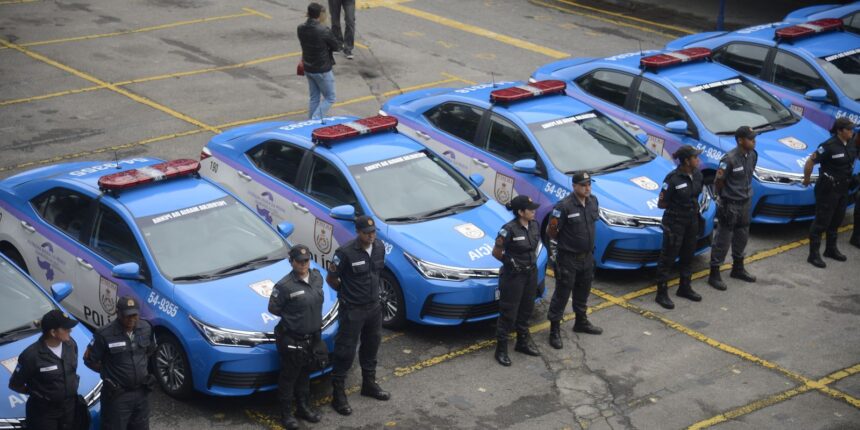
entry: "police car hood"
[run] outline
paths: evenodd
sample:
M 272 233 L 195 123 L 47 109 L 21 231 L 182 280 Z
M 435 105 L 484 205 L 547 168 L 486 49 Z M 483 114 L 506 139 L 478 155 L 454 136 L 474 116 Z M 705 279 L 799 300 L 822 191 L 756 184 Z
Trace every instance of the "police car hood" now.
M 186 284 L 181 282 L 175 285 L 175 300 L 180 307 L 189 311 L 192 317 L 204 323 L 225 329 L 272 333 L 278 318 L 272 319 L 267 311 L 269 297 L 273 285 L 293 270 L 288 260 L 284 260 L 261 268 L 212 281 Z M 324 293 L 323 316 L 327 313 L 336 301 L 336 293 L 324 283 Z M 325 272 L 315 263 L 311 261 L 311 268 L 319 269 L 325 280 Z
M 13 391 L 8 388 L 9 380 L 17 364 L 17 359 L 21 352 L 39 339 L 41 333 L 37 330 L 31 335 L 0 346 L 0 362 L 2 366 L 0 370 L 0 412 L 0 418 L 23 418 L 25 414 L 25 397 Z M 100 381 L 100 376 L 85 366 L 83 362 L 83 354 L 91 340 L 91 334 L 86 328 L 79 324 L 72 331 L 72 337 L 78 345 L 78 361 L 77 372 L 80 377 L 79 394 L 85 396 L 93 390 Z
M 388 237 L 406 252 L 422 260 L 433 263 L 463 268 L 480 268 L 497 269 L 501 264 L 490 255 L 496 236 L 502 225 L 509 221 L 512 217 L 511 213 L 495 201 L 489 200 L 485 204 L 460 213 L 416 223 L 388 225 Z
M 803 173 L 803 166 L 807 158 L 819 145 L 830 137 L 828 132 L 805 119 L 790 126 L 775 130 L 762 132 L 756 137 L 756 150 L 759 156 L 757 166 L 766 169 L 799 174 Z M 734 136 L 720 136 L 720 144 L 726 153 L 737 146 Z
M 600 207 L 613 211 L 642 216 L 662 216 L 663 210 L 658 208 L 656 203 L 664 177 L 675 167 L 670 162 L 661 157 L 656 157 L 650 162 L 638 165 L 631 168 L 593 176 L 592 194 L 598 196 Z

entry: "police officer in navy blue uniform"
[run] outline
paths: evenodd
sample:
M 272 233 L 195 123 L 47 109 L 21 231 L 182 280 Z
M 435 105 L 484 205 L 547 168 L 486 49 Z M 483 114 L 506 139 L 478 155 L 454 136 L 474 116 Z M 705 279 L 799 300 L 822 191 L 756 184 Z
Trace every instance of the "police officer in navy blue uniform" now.
M 507 351 L 509 332 L 515 328 L 517 335 L 515 350 L 531 356 L 540 356 L 539 351 L 532 340 L 529 333 L 528 321 L 532 313 L 537 292 L 537 250 L 541 240 L 539 227 L 535 219 L 535 210 L 540 206 L 527 196 L 519 195 L 506 204 L 506 208 L 514 212 L 514 219 L 503 225 L 497 236 L 492 253 L 494 257 L 503 263 L 499 279 L 500 301 L 500 315 L 498 319 L 496 332 L 497 344 L 495 358 L 502 366 L 510 366 L 511 362 Z
M 547 317 L 551 324 L 550 328 L 549 343 L 554 349 L 563 349 L 563 344 L 560 332 L 560 326 L 566 304 L 572 294 L 573 299 L 572 306 L 575 316 L 573 331 L 597 335 L 602 334 L 602 329 L 591 324 L 587 318 L 587 303 L 594 274 L 594 262 L 595 224 L 599 217 L 597 197 L 591 194 L 592 179 L 587 172 L 578 172 L 573 175 L 573 192 L 558 202 L 551 213 L 547 230 L 550 241 L 550 252 L 555 262 L 555 270 L 556 286 L 551 300 Z
M 329 272 L 326 279 L 329 285 L 338 292 L 339 308 L 338 322 L 339 328 L 335 340 L 335 349 L 332 360 L 333 408 L 342 415 L 350 415 L 352 411 L 345 394 L 345 381 L 347 374 L 353 363 L 357 345 L 362 376 L 361 395 L 385 401 L 390 398 L 390 393 L 381 389 L 376 380 L 377 352 L 381 342 L 382 308 L 380 300 L 380 278 L 385 262 L 385 251 L 384 244 L 376 238 L 376 225 L 371 217 L 362 215 L 355 218 L 357 237 L 337 249 L 329 266 Z
M 85 364 L 90 368 L 100 373 L 103 381 L 101 418 L 102 428 L 106 430 L 145 430 L 149 428 L 149 395 L 156 382 L 154 376 L 149 373 L 148 361 L 156 349 L 156 343 L 150 322 L 140 319 L 138 300 L 125 295 L 119 298 L 116 305 L 117 319 L 97 331 L 91 344 L 85 354 Z
M 322 318 L 323 292 L 323 280 L 319 270 L 310 269 L 310 250 L 304 245 L 296 245 L 288 253 L 293 270 L 274 286 L 268 305 L 268 312 L 281 318 L 275 330 L 277 348 L 281 363 L 278 385 L 278 395 L 282 409 L 282 424 L 287 430 L 299 429 L 298 423 L 291 413 L 292 402 L 295 396 L 296 404 L 295 416 L 313 423 L 320 422 L 321 415 L 309 405 L 311 367 L 314 362 L 314 345 L 320 341 Z
M 75 428 L 75 409 L 80 377 L 77 375 L 78 347 L 70 335 L 71 329 L 78 323 L 62 311 L 54 309 L 46 313 L 41 320 L 42 335 L 36 342 L 29 346 L 19 355 L 17 366 L 9 381 L 9 388 L 15 391 L 29 396 L 26 405 L 26 423 L 28 429 L 45 430 L 71 430 Z
M 822 144 L 811 155 L 805 164 L 803 185 L 809 185 L 814 164 L 820 164 L 818 180 L 815 185 L 816 211 L 810 231 L 810 247 L 807 261 L 816 267 L 825 268 L 826 264 L 819 253 L 822 232 L 826 232 L 826 244 L 823 256 L 839 261 L 846 261 L 847 257 L 840 252 L 837 246 L 838 229 L 843 221 L 849 197 L 849 192 L 852 179 L 854 164 L 857 157 L 857 146 L 853 144 L 854 124 L 845 117 L 836 118 L 832 131 L 833 136 Z
M 658 262 L 657 273 L 658 280 L 656 302 L 666 309 L 674 309 L 674 304 L 668 295 L 667 283 L 671 277 L 670 270 L 676 259 L 679 258 L 680 280 L 677 296 L 698 302 L 702 297 L 691 288 L 691 262 L 694 256 L 696 240 L 699 228 L 699 197 L 703 188 L 703 177 L 699 170 L 699 155 L 702 151 L 685 144 L 672 155 L 678 162 L 678 166 L 665 177 L 658 201 L 658 207 L 665 210 L 662 218 L 663 240 L 662 247 Z
M 717 213 L 718 224 L 715 231 L 710 263 L 710 273 L 707 283 L 716 289 L 723 291 L 728 288 L 721 278 L 720 269 L 731 245 L 733 261 L 730 277 L 749 282 L 755 282 L 756 278 L 746 271 L 744 265 L 745 250 L 748 240 L 751 215 L 752 180 L 758 157 L 755 147 L 756 133 L 748 126 L 740 126 L 735 133 L 737 146 L 726 154 L 721 160 L 715 178 L 714 189 L 718 208 Z

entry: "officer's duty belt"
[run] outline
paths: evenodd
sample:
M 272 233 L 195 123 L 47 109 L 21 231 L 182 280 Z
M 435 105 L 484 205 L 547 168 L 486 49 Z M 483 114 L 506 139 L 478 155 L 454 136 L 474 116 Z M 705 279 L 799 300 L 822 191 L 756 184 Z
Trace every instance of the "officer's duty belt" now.
M 720 199 L 721 202 L 725 204 L 738 205 L 744 205 L 748 203 L 749 203 L 749 199 L 736 200 L 723 197 L 723 198 Z
M 590 252 L 575 252 L 563 250 L 559 250 L 559 256 L 565 256 L 573 258 L 575 260 L 584 260 L 588 258 L 591 254 Z

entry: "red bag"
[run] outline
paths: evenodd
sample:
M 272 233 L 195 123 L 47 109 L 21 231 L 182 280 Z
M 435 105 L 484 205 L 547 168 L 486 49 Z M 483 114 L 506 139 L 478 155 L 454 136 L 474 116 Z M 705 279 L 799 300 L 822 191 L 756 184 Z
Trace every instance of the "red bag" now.
M 303 60 L 300 59 L 299 63 L 297 65 L 296 74 L 299 76 L 304 76 L 305 74 Z

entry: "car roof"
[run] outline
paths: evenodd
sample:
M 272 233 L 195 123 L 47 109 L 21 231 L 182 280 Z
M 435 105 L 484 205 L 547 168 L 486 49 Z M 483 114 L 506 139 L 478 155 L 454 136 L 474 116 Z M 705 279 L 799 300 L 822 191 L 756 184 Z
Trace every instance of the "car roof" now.
M 819 34 L 801 37 L 791 41 L 779 41 L 779 47 L 788 51 L 805 54 L 819 58 L 853 49 L 860 47 L 860 36 L 849 32 L 839 31 L 832 31 Z M 735 40 L 765 42 L 769 46 L 775 46 L 775 34 L 778 29 L 798 25 L 781 22 L 737 30 L 724 36 Z
M 670 66 L 656 70 L 648 69 L 643 73 L 639 66 L 641 58 L 672 51 L 666 50 L 664 51 L 647 51 L 624 54 L 598 59 L 588 63 L 590 69 L 610 68 L 627 72 L 632 74 L 641 75 L 646 78 L 661 83 L 666 86 L 678 88 L 704 84 L 716 81 L 723 80 L 739 76 L 738 72 L 719 64 L 709 61 L 696 61 Z

